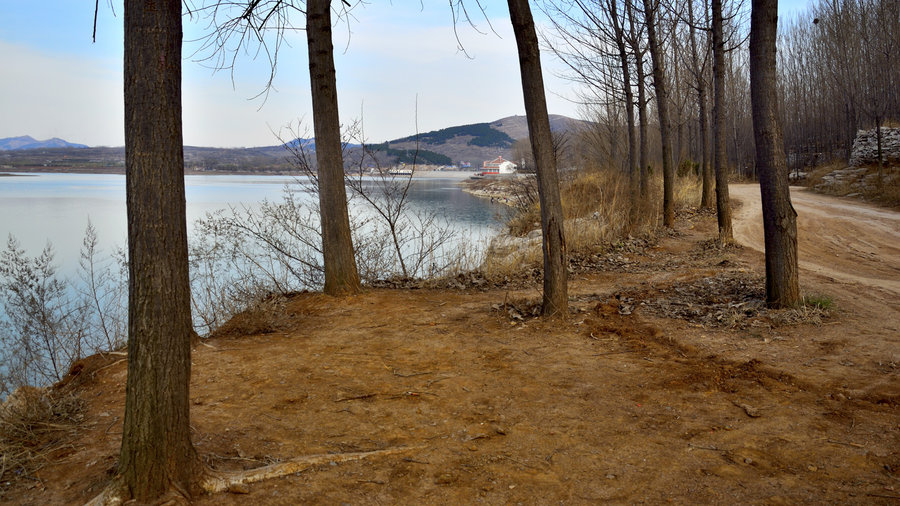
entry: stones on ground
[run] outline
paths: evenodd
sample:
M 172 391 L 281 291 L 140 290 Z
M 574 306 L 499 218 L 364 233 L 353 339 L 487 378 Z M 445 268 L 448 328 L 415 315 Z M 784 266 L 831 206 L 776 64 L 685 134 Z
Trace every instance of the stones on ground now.
M 228 486 L 227 491 L 228 493 L 237 494 L 250 494 L 250 489 L 248 485 L 244 483 L 233 483 Z

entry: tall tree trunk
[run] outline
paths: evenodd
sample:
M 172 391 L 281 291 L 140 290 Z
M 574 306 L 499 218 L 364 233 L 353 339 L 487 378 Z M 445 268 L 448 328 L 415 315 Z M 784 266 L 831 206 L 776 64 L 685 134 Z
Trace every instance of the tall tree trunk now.
M 636 81 L 638 93 L 637 99 L 639 138 L 639 158 L 640 196 L 642 201 L 646 201 L 649 196 L 649 175 L 648 168 L 649 164 L 648 141 L 648 126 L 646 106 L 647 102 L 646 95 L 646 78 L 644 70 L 643 50 L 635 21 L 635 15 L 632 0 L 625 0 L 625 8 L 629 23 L 629 43 L 635 56 Z
M 564 232 L 564 220 L 559 190 L 556 162 L 545 97 L 538 40 L 531 11 L 527 0 L 508 0 L 510 15 L 517 43 L 522 85 L 530 139 L 536 166 L 542 225 L 544 270 L 542 315 L 566 317 L 568 310 L 567 279 L 567 256 Z
M 728 181 L 726 157 L 725 112 L 725 54 L 722 9 L 722 0 L 712 0 L 712 30 L 713 44 L 714 104 L 713 112 L 714 120 L 714 142 L 713 140 L 716 189 L 717 219 L 718 225 L 718 239 L 720 243 L 733 242 L 732 222 L 728 186 Z
M 700 129 L 702 160 L 702 186 L 701 207 L 708 209 L 712 209 L 715 199 L 714 195 L 715 187 L 713 164 L 711 158 L 708 105 L 708 97 L 705 80 L 700 86 L 698 93 L 700 124 Z
M 634 95 L 631 84 L 630 64 L 626 47 L 624 31 L 624 23 L 620 23 L 617 4 L 616 0 L 609 0 L 608 7 L 609 15 L 612 23 L 621 66 L 625 99 L 626 120 L 628 132 L 628 172 L 630 181 L 632 205 L 631 204 L 632 222 L 636 217 L 640 195 L 640 171 L 637 165 L 637 142 L 635 128 L 634 105 Z
M 656 32 L 658 4 L 654 5 L 655 0 L 643 0 L 648 38 L 648 46 L 651 56 L 653 71 L 653 78 L 656 94 L 662 149 L 663 187 L 663 218 L 664 226 L 674 228 L 674 169 L 672 160 L 670 123 L 669 118 L 668 96 L 666 83 L 662 48 Z
M 124 422 L 119 469 L 127 493 L 139 503 L 151 502 L 171 489 L 190 492 L 200 468 L 199 460 L 190 440 L 189 423 L 190 342 L 192 334 L 184 185 L 181 89 L 182 33 L 181 0 L 127 0 L 124 9 L 125 38 L 124 74 L 126 167 L 126 185 L 129 273 L 128 366 Z
M 646 77 L 643 65 L 644 65 L 643 58 L 639 58 L 637 63 L 638 111 L 639 147 L 639 156 L 641 187 L 641 199 L 646 200 L 649 196 L 650 187 L 649 174 L 649 150 L 647 106 L 646 87 Z
M 360 290 L 360 281 L 355 260 L 350 229 L 345 186 L 332 37 L 330 0 L 308 0 L 306 4 L 308 49 L 317 163 L 325 277 L 324 293 L 331 295 L 354 294 Z
M 776 97 L 777 88 L 776 75 L 777 0 L 752 0 L 750 51 L 750 69 L 753 124 L 756 153 L 756 166 L 760 182 L 764 226 L 767 304 L 774 308 L 792 307 L 801 303 L 798 276 L 796 213 L 791 203 L 788 178 L 781 129 L 778 119 Z
M 709 143 L 706 82 L 704 73 L 705 65 L 700 65 L 699 53 L 697 47 L 693 0 L 688 0 L 689 32 L 693 70 L 695 74 L 696 87 L 698 104 L 699 130 L 699 143 L 701 163 L 700 167 L 702 184 L 701 201 L 701 208 L 708 209 L 712 207 L 714 186 L 710 160 Z

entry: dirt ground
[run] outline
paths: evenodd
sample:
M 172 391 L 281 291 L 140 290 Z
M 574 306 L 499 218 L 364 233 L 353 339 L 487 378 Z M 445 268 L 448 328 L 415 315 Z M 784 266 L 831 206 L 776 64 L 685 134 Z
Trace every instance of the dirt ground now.
M 736 503 L 900 504 L 900 215 L 829 197 L 798 192 L 803 292 L 833 298 L 833 310 L 767 311 L 763 306 L 763 263 L 757 186 L 733 186 L 732 197 L 744 203 L 735 215 L 735 236 L 748 247 L 713 248 L 714 215 L 682 215 L 675 230 L 650 247 L 624 247 L 573 266 L 570 287 L 572 313 L 565 323 L 543 321 L 529 315 L 540 299 L 539 285 L 522 289 L 412 290 L 375 289 L 341 301 L 318 294 L 298 294 L 270 314 L 249 315 L 194 348 L 192 388 L 192 438 L 203 460 L 215 470 L 249 469 L 305 455 L 403 449 L 400 453 L 352 462 L 314 464 L 290 476 L 254 483 L 239 492 L 199 497 L 197 504 L 391 504 Z M 122 357 L 101 369 L 84 373 L 79 393 L 88 405 L 84 424 L 34 475 L 2 484 L 1 501 L 22 504 L 79 504 L 95 496 L 114 472 L 120 440 L 126 368 Z M 269 332 L 244 334 L 254 325 Z

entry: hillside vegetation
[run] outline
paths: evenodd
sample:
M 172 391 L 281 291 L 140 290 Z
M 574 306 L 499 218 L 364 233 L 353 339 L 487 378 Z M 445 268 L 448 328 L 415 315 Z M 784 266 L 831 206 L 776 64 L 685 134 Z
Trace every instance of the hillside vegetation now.
M 515 140 L 505 133 L 493 128 L 488 122 L 451 127 L 399 139 L 395 142 L 404 142 L 417 141 L 430 144 L 445 144 L 450 140 L 457 137 L 463 137 L 468 138 L 463 142 L 472 146 L 510 148 Z

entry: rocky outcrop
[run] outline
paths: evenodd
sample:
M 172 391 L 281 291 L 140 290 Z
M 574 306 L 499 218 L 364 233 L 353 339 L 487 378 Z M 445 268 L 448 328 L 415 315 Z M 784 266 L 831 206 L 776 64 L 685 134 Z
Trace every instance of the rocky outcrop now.
M 876 130 L 860 130 L 855 138 L 851 155 L 849 166 L 834 170 L 823 176 L 821 182 L 813 187 L 818 191 L 849 196 L 859 196 L 877 192 L 879 188 L 888 185 L 900 184 L 900 173 L 897 169 L 900 165 L 900 128 L 882 128 L 882 157 L 888 169 L 881 171 L 877 170 L 878 158 Z
M 854 168 L 878 163 L 878 150 L 876 130 L 859 130 L 853 144 L 849 165 Z M 900 164 L 900 128 L 885 128 L 881 128 L 882 142 L 882 155 L 886 165 Z

